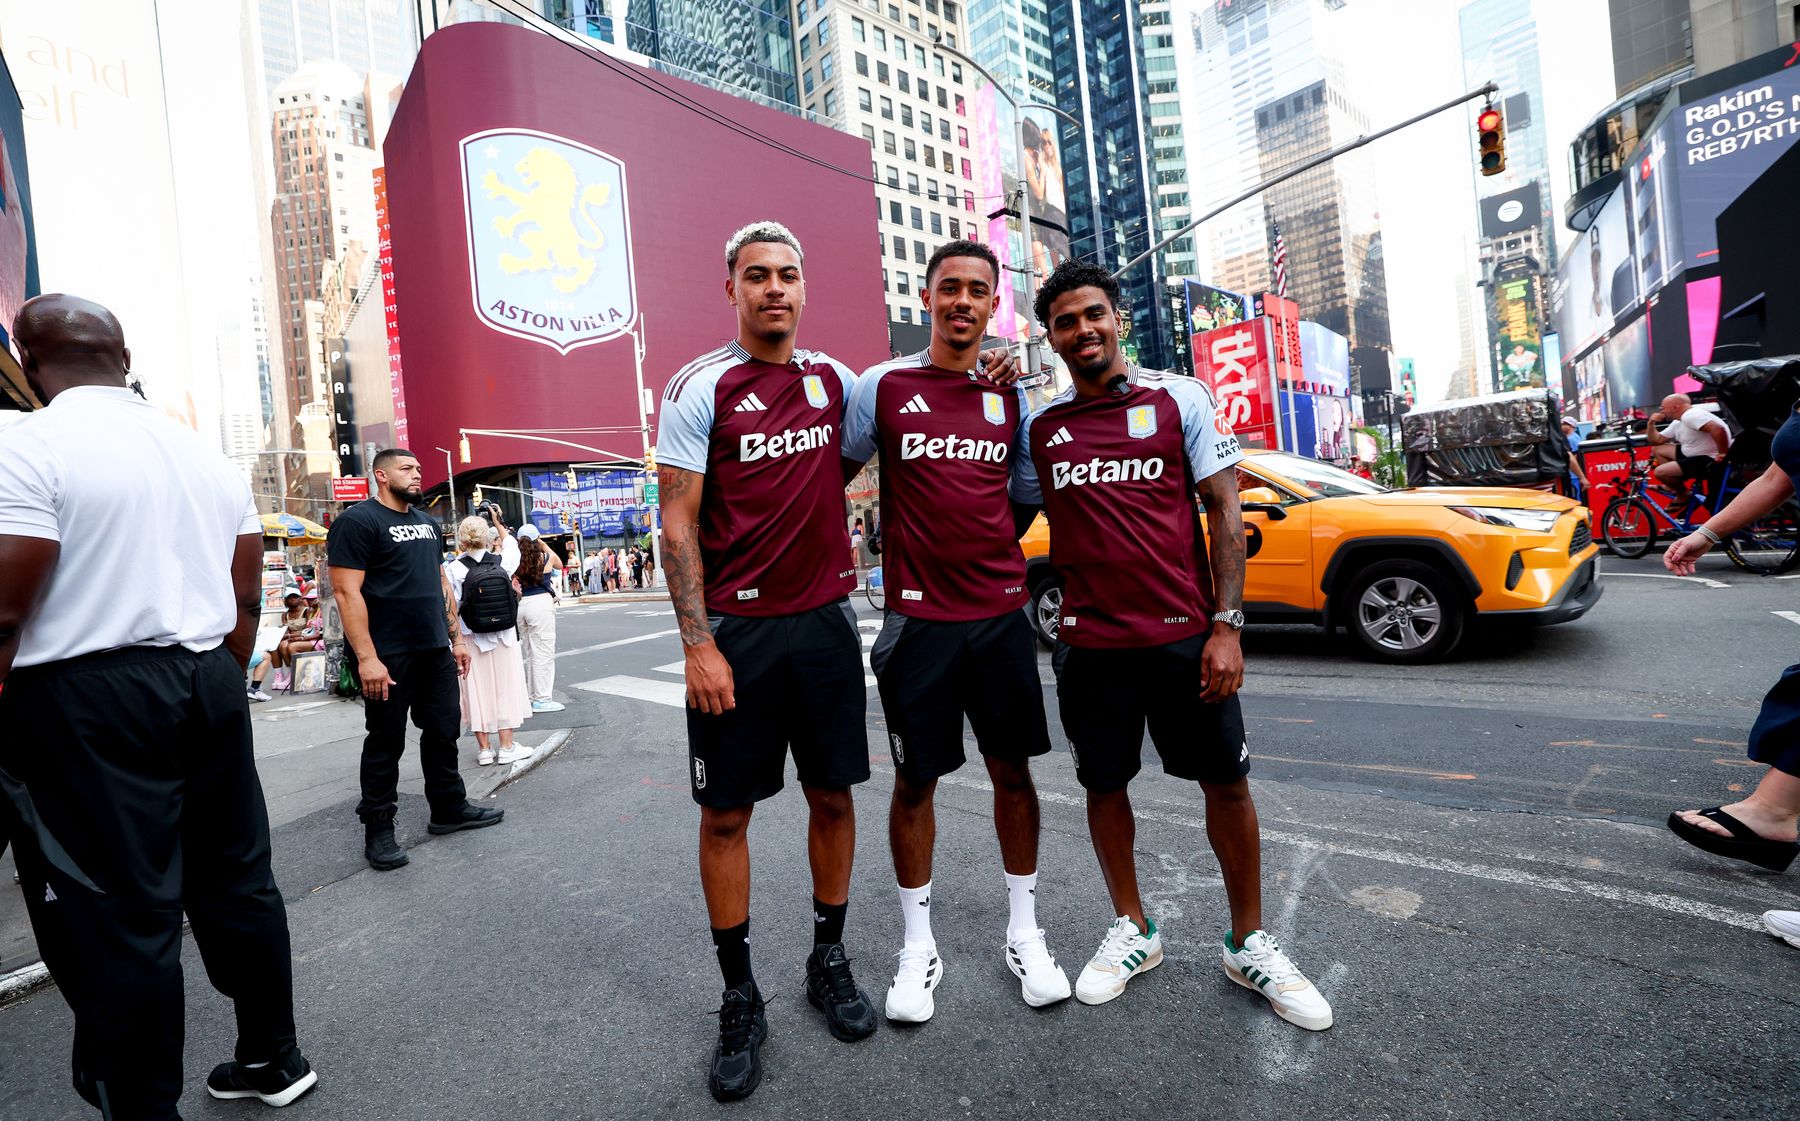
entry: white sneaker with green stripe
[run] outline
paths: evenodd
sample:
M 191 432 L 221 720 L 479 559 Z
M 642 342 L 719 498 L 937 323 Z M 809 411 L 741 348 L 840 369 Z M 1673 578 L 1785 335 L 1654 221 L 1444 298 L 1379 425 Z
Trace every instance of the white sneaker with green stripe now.
M 1162 964 L 1163 956 L 1160 934 L 1154 922 L 1146 916 L 1147 932 L 1143 931 L 1128 917 L 1120 916 L 1114 920 L 1094 957 L 1084 968 L 1076 983 L 1076 996 L 1083 1003 L 1097 1006 L 1121 995 L 1131 977 Z
M 1330 1028 L 1333 1022 L 1332 1010 L 1328 1002 L 1283 952 L 1274 938 L 1258 929 L 1246 936 L 1241 946 L 1234 946 L 1230 932 L 1221 947 L 1224 969 L 1233 981 L 1266 997 L 1277 1015 L 1293 1024 L 1309 1030 L 1320 1031 Z

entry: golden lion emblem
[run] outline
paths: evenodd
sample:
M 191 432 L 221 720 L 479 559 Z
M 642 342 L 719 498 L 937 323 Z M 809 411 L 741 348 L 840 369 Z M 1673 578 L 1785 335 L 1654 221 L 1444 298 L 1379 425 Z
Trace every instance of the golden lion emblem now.
M 484 174 L 481 185 L 490 199 L 503 199 L 518 207 L 515 213 L 495 218 L 492 227 L 504 237 L 517 240 L 529 255 L 502 254 L 498 263 L 507 275 L 556 269 L 555 288 L 566 295 L 584 286 L 593 278 L 597 265 L 589 250 L 601 249 L 606 237 L 589 210 L 609 203 L 610 184 L 597 184 L 581 189 L 575 170 L 565 157 L 546 147 L 531 148 L 514 168 L 527 190 L 521 191 L 505 184 L 492 169 Z M 577 216 L 592 231 L 592 239 L 582 237 L 576 225 Z M 522 226 L 528 227 L 522 235 L 515 232 Z

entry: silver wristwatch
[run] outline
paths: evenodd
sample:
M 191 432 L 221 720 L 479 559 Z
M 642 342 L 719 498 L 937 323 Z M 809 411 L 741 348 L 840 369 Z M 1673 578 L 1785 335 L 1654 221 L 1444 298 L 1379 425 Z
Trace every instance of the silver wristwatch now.
M 1241 630 L 1245 624 L 1245 614 L 1240 610 L 1234 609 L 1214 613 L 1210 618 L 1216 622 L 1223 622 L 1234 631 Z

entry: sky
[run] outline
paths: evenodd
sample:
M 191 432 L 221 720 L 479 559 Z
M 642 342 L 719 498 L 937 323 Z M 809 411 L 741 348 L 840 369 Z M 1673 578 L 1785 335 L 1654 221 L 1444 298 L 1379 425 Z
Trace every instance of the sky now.
M 1458 109 L 1369 145 L 1377 169 L 1395 356 L 1414 358 L 1422 402 L 1441 400 L 1461 352 L 1453 280 L 1465 251 L 1473 254 L 1476 214 L 1475 174 L 1470 154 L 1470 112 Z M 1352 58 L 1350 77 L 1375 130 L 1465 92 L 1457 0 L 1348 0 L 1354 7 Z M 1610 28 L 1605 0 L 1533 0 L 1540 45 L 1544 108 L 1549 144 L 1551 206 L 1560 246 L 1574 235 L 1561 222 L 1562 201 L 1568 193 L 1567 145 L 1577 130 L 1614 99 Z

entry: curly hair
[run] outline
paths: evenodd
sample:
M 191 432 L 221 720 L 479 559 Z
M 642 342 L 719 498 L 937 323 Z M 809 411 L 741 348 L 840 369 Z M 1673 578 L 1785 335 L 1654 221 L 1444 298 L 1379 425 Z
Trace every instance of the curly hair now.
M 1116 312 L 1120 302 L 1120 285 L 1106 269 L 1091 263 L 1071 258 L 1057 266 L 1038 291 L 1034 305 L 1034 312 L 1042 327 L 1049 328 L 1049 309 L 1055 300 L 1068 292 L 1084 287 L 1095 287 L 1101 289 Z
M 804 262 L 804 253 L 798 240 L 788 228 L 776 221 L 758 221 L 745 226 L 734 232 L 725 245 L 725 257 L 729 273 L 734 275 L 739 254 L 746 245 L 759 243 L 783 244 L 791 247 Z

